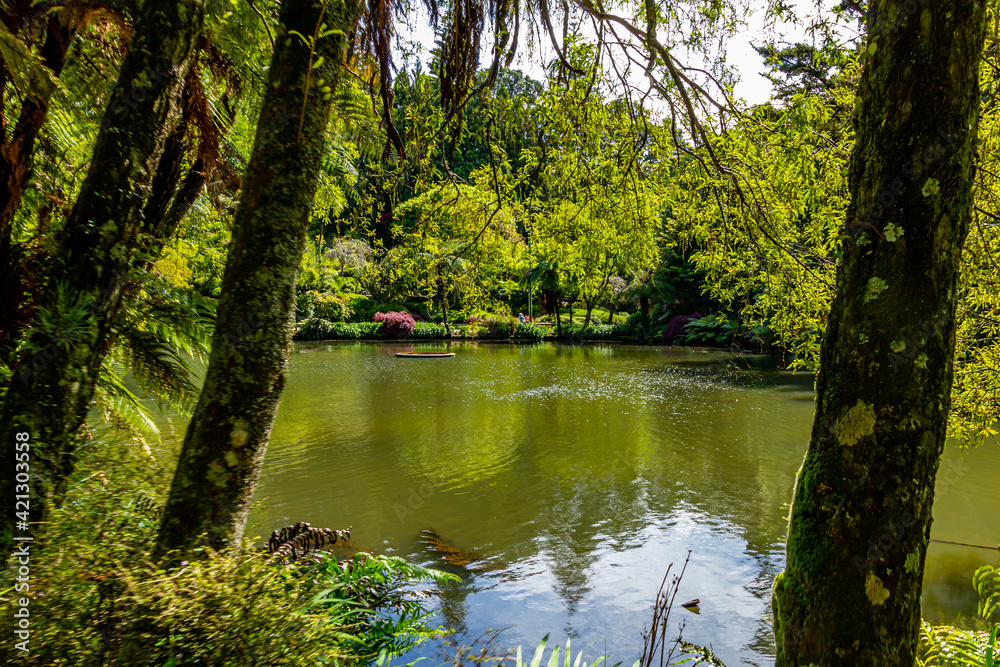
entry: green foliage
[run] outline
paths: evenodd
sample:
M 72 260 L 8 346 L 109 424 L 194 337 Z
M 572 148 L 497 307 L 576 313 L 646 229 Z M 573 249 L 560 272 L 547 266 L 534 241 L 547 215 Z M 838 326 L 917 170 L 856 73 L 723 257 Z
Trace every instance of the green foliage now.
M 983 566 L 976 571 L 973 578 L 973 586 L 977 591 L 979 598 L 978 614 L 987 622 L 992 616 L 1000 611 L 1000 567 L 990 566 Z
M 54 548 L 32 553 L 32 623 L 31 652 L 21 653 L 9 641 L 0 646 L 2 664 L 45 665 L 212 665 L 238 667 L 253 664 L 309 667 L 349 659 L 366 661 L 407 650 L 416 643 L 441 634 L 422 607 L 404 589 L 411 581 L 446 585 L 456 577 L 409 564 L 398 558 L 357 556 L 346 567 L 327 557 L 318 563 L 283 567 L 269 564 L 264 555 L 249 547 L 233 553 L 213 553 L 166 573 L 150 565 L 150 553 L 159 518 L 159 492 L 169 484 L 168 472 L 132 443 L 102 442 L 84 461 L 64 506 L 54 511 L 46 536 Z M 0 592 L 0 630 L 12 637 L 17 593 L 11 587 Z
M 400 655 L 426 639 L 441 636 L 444 632 L 430 624 L 433 613 L 425 610 L 404 587 L 411 582 L 428 582 L 441 585 L 459 581 L 458 576 L 414 565 L 401 558 L 358 553 L 351 560 L 338 563 L 332 556 L 328 556 L 314 566 L 309 566 L 308 574 L 317 580 L 316 588 L 324 588 L 309 604 L 317 609 L 334 610 L 362 602 L 356 610 L 361 631 L 344 640 L 353 654 L 363 658 Z
M 590 339 L 601 340 L 606 340 L 615 338 L 619 335 L 614 325 L 595 324 L 580 331 L 583 336 Z
M 714 314 L 691 320 L 685 327 L 686 334 L 683 338 L 683 343 L 689 345 L 723 345 L 731 343 L 739 335 L 740 329 L 739 325 L 722 314 Z
M 528 322 L 518 324 L 513 336 L 518 339 L 541 340 L 547 337 L 550 332 L 550 328 L 541 326 L 537 324 Z
M 969 629 L 947 626 L 932 626 L 924 621 L 921 628 L 920 644 L 923 655 L 918 664 L 922 667 L 998 667 L 997 643 L 1000 624 L 993 624 L 989 630 Z M 982 620 L 988 623 L 993 615 L 1000 611 L 1000 568 L 993 566 L 983 566 L 976 571 L 973 578 L 973 586 L 979 597 L 978 612 Z
M 104 360 L 96 388 L 95 401 L 105 421 L 120 430 L 136 433 L 157 433 L 158 429 L 141 399 L 155 399 L 163 406 L 169 406 L 181 414 L 188 414 L 197 400 L 198 391 L 190 365 L 191 360 L 204 360 L 208 358 L 215 315 L 215 301 L 202 297 L 190 289 L 179 289 L 155 274 L 143 274 L 142 289 L 136 290 L 135 297 L 119 314 L 118 333 Z M 132 390 L 138 385 L 138 396 Z
M 579 652 L 574 658 L 571 648 L 571 640 L 567 638 L 565 649 L 559 646 L 554 646 L 545 667 L 608 667 L 620 667 L 625 663 L 621 661 L 612 663 L 608 655 L 601 656 L 589 663 L 583 661 L 583 651 Z M 693 667 L 704 664 L 720 667 L 726 666 L 719 660 L 710 649 L 685 642 L 680 642 L 681 654 L 676 660 L 668 656 L 669 662 L 660 666 L 689 664 Z M 547 633 L 535 648 L 530 661 L 525 660 L 520 646 L 516 649 L 510 667 L 542 667 L 544 654 L 549 638 Z M 638 667 L 642 664 L 641 660 L 637 660 L 630 667 Z
M 312 291 L 321 292 L 337 292 L 339 288 L 337 282 L 338 273 L 330 263 L 317 258 L 315 253 L 307 250 L 304 254 L 297 274 L 296 287 L 297 293 Z
M 315 317 L 332 322 L 339 322 L 349 320 L 353 313 L 348 301 L 341 295 L 325 292 L 310 291 L 299 293 L 296 298 L 296 316 L 299 321 Z
M 447 334 L 446 328 L 440 324 L 428 322 L 416 322 L 410 337 L 421 339 L 430 339 L 445 338 Z
M 480 337 L 499 339 L 510 338 L 513 334 L 517 325 L 516 319 L 503 315 L 494 314 L 483 317 L 482 324 L 484 328 Z
M 414 270 L 415 254 L 412 248 L 400 246 L 386 252 L 376 261 L 372 261 L 362 270 L 356 273 L 355 277 L 364 290 L 370 294 L 373 301 L 384 304 L 401 302 L 406 295 L 420 292 L 420 280 Z
M 364 321 L 370 321 L 375 312 L 378 312 L 378 309 L 373 301 L 369 297 L 355 293 L 345 293 L 344 297 L 347 305 L 353 313 L 352 319 L 359 321 L 369 310 L 370 313 Z
M 350 340 L 382 338 L 382 322 L 331 322 L 318 318 L 312 318 L 305 321 L 293 337 L 297 340 L 334 340 L 339 339 Z
M 920 635 L 921 657 L 917 659 L 919 667 L 997 667 L 995 652 L 998 625 L 991 632 L 961 629 L 950 626 L 933 626 L 923 621 Z

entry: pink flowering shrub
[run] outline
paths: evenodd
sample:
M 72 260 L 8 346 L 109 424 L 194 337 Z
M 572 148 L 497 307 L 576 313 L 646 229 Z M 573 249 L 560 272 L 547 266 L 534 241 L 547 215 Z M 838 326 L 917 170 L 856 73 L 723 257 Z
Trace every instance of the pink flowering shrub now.
M 408 312 L 376 312 L 373 318 L 373 321 L 382 323 L 383 332 L 388 336 L 393 337 L 406 337 L 412 334 L 415 324 L 414 318 Z

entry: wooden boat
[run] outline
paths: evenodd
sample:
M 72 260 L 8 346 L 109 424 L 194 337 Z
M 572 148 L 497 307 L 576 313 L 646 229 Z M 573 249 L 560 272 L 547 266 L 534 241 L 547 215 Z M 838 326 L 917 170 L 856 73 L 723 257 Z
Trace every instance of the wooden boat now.
M 435 358 L 454 357 L 456 353 L 450 352 L 396 352 L 395 357 L 416 358 Z

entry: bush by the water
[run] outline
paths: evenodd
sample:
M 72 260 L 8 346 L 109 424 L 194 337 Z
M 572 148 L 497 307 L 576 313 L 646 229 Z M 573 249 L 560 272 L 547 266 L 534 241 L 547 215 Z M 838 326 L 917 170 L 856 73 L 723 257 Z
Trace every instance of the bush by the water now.
M 352 340 L 374 338 L 380 337 L 382 332 L 382 323 L 376 322 L 332 322 L 319 318 L 312 318 L 304 322 L 294 337 L 297 340 L 334 340 L 339 339 Z
M 663 340 L 668 343 L 673 342 L 683 343 L 685 341 L 687 325 L 693 320 L 702 317 L 701 313 L 696 312 L 689 315 L 680 315 L 672 317 L 662 331 Z
M 310 290 L 298 294 L 296 298 L 296 311 L 297 319 L 303 320 L 315 317 L 330 321 L 344 321 L 350 319 L 353 312 L 346 299 L 341 295 L 328 292 L 321 292 Z
M 429 322 L 416 322 L 411 333 L 411 337 L 419 339 L 433 339 L 446 337 L 447 333 L 446 329 L 443 325 Z
M 392 303 L 377 303 L 366 297 L 361 297 L 350 303 L 354 310 L 354 315 L 353 319 L 356 321 L 371 321 L 375 315 L 380 312 L 407 312 L 407 308 L 404 305 Z
M 583 331 L 585 337 L 598 340 L 606 340 L 614 338 L 617 336 L 615 326 L 603 324 L 597 324 L 589 327 Z
M 398 338 L 408 337 L 413 331 L 416 323 L 413 317 L 408 313 L 404 311 L 393 312 L 377 312 L 373 317 L 373 321 L 381 323 L 383 332 L 386 336 Z
M 483 318 L 482 325 L 484 328 L 481 337 L 499 339 L 511 337 L 515 329 L 515 320 L 505 315 L 488 315 Z
M 738 323 L 728 319 L 724 314 L 715 314 L 691 319 L 685 327 L 684 343 L 691 345 L 722 345 L 732 342 L 740 333 Z
M 540 326 L 534 323 L 526 322 L 524 323 L 519 323 L 514 333 L 514 337 L 519 339 L 540 340 L 546 337 L 549 332 L 547 327 Z

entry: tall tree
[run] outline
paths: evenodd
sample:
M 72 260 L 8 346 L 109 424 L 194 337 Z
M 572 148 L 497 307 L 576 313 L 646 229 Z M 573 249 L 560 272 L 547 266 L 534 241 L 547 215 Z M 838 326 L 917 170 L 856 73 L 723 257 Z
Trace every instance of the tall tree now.
M 143 214 L 168 141 L 180 119 L 181 93 L 204 17 L 204 0 L 182 0 L 144 3 L 112 97 L 80 193 L 59 234 L 58 257 L 40 299 L 38 316 L 6 393 L 0 423 L 0 457 L 7 472 L 13 468 L 15 433 L 28 432 L 33 446 L 31 517 L 43 521 L 49 504 L 61 496 L 74 465 L 78 431 L 85 418 L 105 356 L 114 335 L 114 323 L 149 233 Z M 14 517 L 7 513 L 0 528 L 0 546 L 9 549 Z M 0 476 L 0 497 L 13 501 L 14 476 L 6 473 Z
M 798 477 L 789 530 L 786 568 L 773 585 L 777 665 L 913 665 L 916 657 L 922 576 L 930 529 L 935 476 L 945 440 L 952 385 L 959 262 L 971 215 L 974 154 L 979 103 L 979 67 L 986 29 L 986 3 L 963 0 L 873 0 L 867 8 L 868 61 L 860 83 L 855 122 L 857 141 L 852 155 L 846 239 L 826 334 L 821 347 L 821 369 L 817 381 L 817 410 L 808 452 Z
M 290 351 L 294 309 L 296 275 L 307 240 L 310 213 L 319 180 L 332 101 L 331 88 L 344 64 L 349 35 L 363 7 L 352 0 L 283 0 L 280 19 L 282 35 L 275 48 L 253 150 L 244 178 L 222 288 L 211 355 L 201 395 L 188 428 L 155 545 L 159 554 L 179 557 L 203 543 L 217 549 L 239 544 L 283 386 Z

